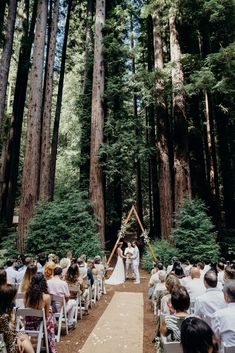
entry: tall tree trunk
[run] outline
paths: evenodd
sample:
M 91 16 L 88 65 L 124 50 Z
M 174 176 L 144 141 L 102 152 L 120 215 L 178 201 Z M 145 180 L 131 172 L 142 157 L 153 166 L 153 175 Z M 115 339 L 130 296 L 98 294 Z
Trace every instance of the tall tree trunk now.
M 63 44 L 61 61 L 60 74 L 58 86 L 57 100 L 56 107 L 54 124 L 53 131 L 51 150 L 50 174 L 49 183 L 49 199 L 51 200 L 53 199 L 55 183 L 56 161 L 57 157 L 58 143 L 59 129 L 61 112 L 63 93 L 64 78 L 65 70 L 66 55 L 68 38 L 70 20 L 72 4 L 72 0 L 69 0 L 68 5 L 66 22 L 65 27 L 64 39 Z
M 190 175 L 188 151 L 188 127 L 185 112 L 185 102 L 183 90 L 183 84 L 184 80 L 182 66 L 180 61 L 181 57 L 181 51 L 178 39 L 178 34 L 176 26 L 175 9 L 171 7 L 169 15 L 170 41 L 170 47 L 171 61 L 173 65 L 172 70 L 173 105 L 174 133 L 174 211 L 177 211 L 183 203 L 186 198 L 191 197 L 191 188 Z
M 90 165 L 90 178 L 89 182 L 90 198 L 93 204 L 94 212 L 98 219 L 99 224 L 98 229 L 101 243 L 104 247 L 105 239 L 105 213 L 104 194 L 102 170 L 99 164 L 99 149 L 103 141 L 104 112 L 103 108 L 104 80 L 104 68 L 103 55 L 102 51 L 103 47 L 102 43 L 103 37 L 102 31 L 105 21 L 105 0 L 97 0 L 96 5 L 95 39 L 93 75 L 92 100 L 91 129 L 91 142 Z
M 164 83 L 161 77 L 156 79 L 157 102 L 156 103 L 157 128 L 157 143 L 159 158 L 159 196 L 160 212 L 161 234 L 162 238 L 168 239 L 170 235 L 172 226 L 173 210 L 172 189 L 172 185 L 170 165 L 169 140 L 170 133 L 169 124 L 169 120 L 164 93 Z M 156 11 L 153 17 L 154 51 L 155 65 L 155 69 L 162 70 L 164 65 L 162 43 L 160 19 L 158 14 Z
M 17 0 L 9 0 L 8 9 L 8 13 L 6 33 L 4 46 L 3 49 L 2 56 L 0 62 L 0 129 L 1 129 L 4 119 L 4 115 L 6 96 L 8 78 L 10 66 L 12 50 L 13 43 L 14 31 L 16 16 Z
M 11 119 L 11 123 L 8 137 L 4 144 L 1 159 L 1 164 L 0 177 L 2 182 L 0 185 L 0 217 L 9 225 L 11 224 L 14 211 L 17 187 L 17 183 L 19 164 L 20 148 L 20 144 L 23 118 L 27 87 L 29 69 L 30 67 L 30 56 L 34 35 L 34 31 L 36 19 L 37 5 L 37 0 L 34 1 L 33 9 L 30 27 L 29 30 L 29 0 L 25 0 L 23 28 L 23 33 L 21 41 L 16 80 L 13 105 L 13 111 Z
M 203 93 L 204 97 L 205 107 L 204 109 L 205 113 L 206 140 L 205 147 L 206 156 L 207 176 L 207 182 L 209 187 L 210 197 L 210 201 L 211 207 L 215 222 L 220 229 L 221 225 L 221 218 L 220 195 L 219 180 L 218 171 L 218 167 L 216 147 L 215 137 L 215 133 L 214 118 L 213 120 L 211 97 L 206 89 Z
M 0 3 L 0 46 L 1 48 L 2 41 L 4 38 L 2 34 L 3 34 L 4 20 L 5 12 L 7 1 L 5 0 L 1 0 Z
M 28 118 L 27 129 L 26 146 L 23 172 L 21 196 L 19 215 L 18 238 L 18 250 L 22 253 L 24 250 L 24 236 L 28 222 L 33 215 L 35 210 L 35 206 L 38 199 L 39 183 L 40 153 L 41 118 L 42 112 L 43 68 L 46 31 L 47 17 L 47 10 L 48 4 L 47 0 L 39 0 L 38 4 L 36 26 L 33 56 L 33 62 L 31 74 L 30 87 Z
M 94 2 L 91 0 L 87 0 L 87 7 L 86 28 L 85 51 L 84 62 L 85 62 L 83 83 L 81 99 L 81 105 L 82 105 L 80 118 L 81 128 L 81 137 L 80 144 L 81 148 L 80 155 L 80 188 L 83 190 L 88 190 L 89 188 L 90 159 L 90 148 L 91 126 L 91 118 L 90 120 L 91 112 L 92 86 L 92 81 L 93 67 L 92 58 L 94 46 L 93 23 L 93 11 L 94 13 L 93 4 Z
M 52 98 L 53 94 L 53 79 L 54 65 L 56 46 L 57 30 L 58 26 L 59 8 L 59 0 L 55 0 L 52 16 L 51 27 L 48 45 L 49 46 L 47 64 L 45 82 L 44 87 L 45 87 L 44 91 L 42 123 L 41 148 L 41 158 L 40 179 L 39 198 L 41 201 L 45 201 L 49 199 L 49 187 L 50 169 L 50 165 L 51 157 L 50 159 L 51 145 L 50 137 L 51 119 Z

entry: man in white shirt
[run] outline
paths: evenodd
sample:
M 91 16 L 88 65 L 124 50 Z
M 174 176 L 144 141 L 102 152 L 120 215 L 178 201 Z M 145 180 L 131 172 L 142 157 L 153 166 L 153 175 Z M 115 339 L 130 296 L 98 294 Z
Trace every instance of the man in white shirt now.
M 200 269 L 196 267 L 193 267 L 191 270 L 191 276 L 192 280 L 186 283 L 186 288 L 188 292 L 190 297 L 190 301 L 193 302 L 195 301 L 197 297 L 204 293 L 205 293 L 206 289 L 203 282 L 202 278 L 199 277 L 201 276 Z
M 131 242 L 129 242 L 128 241 L 127 246 L 124 252 L 124 256 L 126 257 L 125 265 L 126 269 L 126 278 L 129 278 L 129 272 L 133 270 L 132 261 L 132 257 L 134 252 L 134 248 L 131 246 Z
M 12 284 L 14 285 L 18 283 L 18 270 L 17 272 L 14 268 L 14 260 L 10 258 L 7 261 L 6 266 L 8 267 L 5 270 L 7 274 L 7 282 L 8 284 Z
M 32 258 L 27 256 L 24 261 L 24 266 L 22 267 L 18 270 L 18 283 L 20 283 L 22 281 L 25 274 L 26 270 L 29 265 L 33 263 L 33 259 Z
M 133 241 L 132 244 L 134 251 L 133 249 L 132 262 L 133 266 L 133 270 L 135 277 L 135 284 L 139 284 L 140 282 L 139 265 L 140 256 L 139 255 L 139 250 L 137 246 L 135 241 Z
M 224 271 L 225 265 L 223 264 L 224 263 L 219 261 L 216 266 L 216 268 L 218 272 L 218 282 L 220 283 L 221 287 L 224 285 Z
M 73 299 L 69 299 L 70 297 L 70 293 L 69 288 L 67 283 L 60 278 L 62 274 L 62 268 L 58 267 L 57 266 L 54 270 L 54 277 L 53 277 L 47 281 L 48 289 L 49 294 L 58 296 L 62 297 L 63 296 L 65 297 L 66 305 L 66 311 L 68 318 L 68 323 L 71 328 L 75 323 L 74 314 L 75 316 L 76 305 L 76 301 Z
M 217 288 L 217 276 L 215 272 L 211 270 L 204 275 L 204 283 L 206 290 L 206 292 L 196 298 L 195 305 L 194 314 L 197 316 L 201 317 L 203 319 L 211 326 L 211 319 L 213 314 L 218 310 L 227 307 L 227 303 L 225 301 L 223 293 L 220 289 Z
M 223 289 L 225 301 L 228 303 L 227 307 L 219 310 L 215 312 L 212 318 L 212 328 L 216 336 L 219 340 L 221 345 L 221 352 L 223 352 L 223 346 L 235 346 L 235 279 L 226 281 Z
M 82 258 L 78 258 L 77 263 L 78 263 L 79 271 L 79 277 L 84 280 L 88 279 L 87 278 L 87 275 L 88 269 L 84 262 Z

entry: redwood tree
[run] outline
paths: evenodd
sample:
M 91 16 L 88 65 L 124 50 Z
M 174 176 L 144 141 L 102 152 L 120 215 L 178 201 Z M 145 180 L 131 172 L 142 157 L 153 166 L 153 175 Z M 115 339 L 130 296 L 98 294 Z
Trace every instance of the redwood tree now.
M 103 105 L 104 81 L 104 74 L 103 47 L 102 43 L 103 37 L 102 31 L 105 21 L 105 0 L 96 0 L 95 39 L 94 56 L 93 75 L 92 98 L 91 130 L 91 138 L 90 161 L 90 173 L 89 184 L 90 198 L 93 204 L 94 212 L 98 219 L 99 224 L 98 229 L 101 243 L 104 247 L 105 237 L 105 209 L 104 196 L 103 175 L 101 167 L 99 164 L 99 149 L 103 141 L 104 112 Z
M 23 172 L 19 217 L 18 236 L 18 250 L 23 253 L 24 247 L 24 234 L 29 220 L 34 213 L 36 203 L 38 199 L 39 186 L 40 158 L 40 146 L 41 124 L 43 84 L 43 72 L 44 54 L 46 30 L 47 18 L 47 12 L 48 4 L 47 0 L 39 0 L 38 4 L 36 26 L 34 45 L 32 70 L 31 73 L 30 88 L 29 101 L 26 144 Z

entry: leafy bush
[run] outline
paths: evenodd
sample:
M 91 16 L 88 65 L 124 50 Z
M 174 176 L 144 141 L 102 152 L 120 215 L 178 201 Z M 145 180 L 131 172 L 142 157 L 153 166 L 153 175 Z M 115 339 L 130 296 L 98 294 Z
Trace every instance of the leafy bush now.
M 44 251 L 48 253 L 53 252 L 60 256 L 64 256 L 67 250 L 72 250 L 74 256 L 78 256 L 84 253 L 91 257 L 101 253 L 101 247 L 97 232 L 97 223 L 92 213 L 89 201 L 83 197 L 84 195 L 75 191 L 67 196 L 66 200 L 55 201 L 39 205 L 35 216 L 30 220 L 26 238 L 26 252 L 29 253 L 35 254 L 41 251 Z
M 151 245 L 156 256 L 159 261 L 163 262 L 165 266 L 169 265 L 171 262 L 171 258 L 178 255 L 177 249 L 171 244 L 168 241 L 164 240 L 159 240 L 157 241 L 151 244 Z M 143 268 L 149 271 L 153 268 L 153 258 L 151 253 L 148 247 L 146 246 L 145 252 L 143 256 L 142 255 L 142 259 L 141 263 Z
M 175 245 L 178 250 L 178 253 L 181 260 L 184 261 L 189 258 L 191 258 L 196 261 L 202 260 L 208 257 L 213 261 L 217 260 L 219 253 L 219 246 L 216 241 L 216 233 L 214 229 L 215 228 L 210 218 L 206 212 L 206 208 L 202 200 L 196 199 L 194 200 L 187 200 L 176 216 L 176 224 L 175 228 L 172 233 L 172 236 L 175 242 Z

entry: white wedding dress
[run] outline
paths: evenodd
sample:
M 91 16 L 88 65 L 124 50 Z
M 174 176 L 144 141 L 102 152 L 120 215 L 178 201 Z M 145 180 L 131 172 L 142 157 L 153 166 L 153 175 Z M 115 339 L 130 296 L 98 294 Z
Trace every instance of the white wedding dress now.
M 125 282 L 125 273 L 124 264 L 122 256 L 123 253 L 121 249 L 117 250 L 119 251 L 116 264 L 112 274 L 109 279 L 105 281 L 105 284 L 112 285 L 116 285 L 121 284 Z

